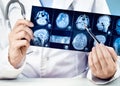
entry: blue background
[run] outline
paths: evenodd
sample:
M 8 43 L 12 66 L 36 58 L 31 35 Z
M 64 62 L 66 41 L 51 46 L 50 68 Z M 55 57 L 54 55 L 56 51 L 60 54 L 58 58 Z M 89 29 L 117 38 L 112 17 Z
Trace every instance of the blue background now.
M 108 4 L 110 11 L 112 15 L 116 15 L 120 16 L 120 0 L 106 0 Z

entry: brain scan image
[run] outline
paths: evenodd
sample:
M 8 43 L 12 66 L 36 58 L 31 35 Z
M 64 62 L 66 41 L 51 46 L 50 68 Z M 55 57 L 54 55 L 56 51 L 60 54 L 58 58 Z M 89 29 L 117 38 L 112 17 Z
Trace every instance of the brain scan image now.
M 115 42 L 114 40 L 113 46 L 117 54 L 120 55 L 120 38 L 116 38 Z
M 106 32 L 107 32 L 110 25 L 110 22 L 111 20 L 109 16 L 105 15 L 106 16 L 101 16 L 98 18 L 97 25 L 96 25 L 99 31 Z
M 33 44 L 37 46 L 41 46 L 42 45 L 41 41 L 39 37 L 34 37 L 33 42 Z
M 55 43 L 68 44 L 70 43 L 70 37 L 59 36 L 53 35 L 50 37 L 50 41 Z
M 39 11 L 36 16 L 35 19 L 37 24 L 41 26 L 44 26 L 48 24 L 49 22 L 49 15 L 44 9 L 43 11 Z
M 76 23 L 76 25 L 77 29 L 81 30 L 85 30 L 85 25 L 88 26 L 89 24 L 89 17 L 88 16 L 84 14 L 85 15 L 81 15 L 77 18 Z
M 106 37 L 103 35 L 96 35 L 96 37 L 100 43 L 105 44 L 106 40 Z M 94 41 L 94 45 L 98 42 Z
M 74 37 L 74 38 L 72 42 L 73 47 L 77 50 L 83 50 L 87 45 L 87 38 L 85 34 L 81 33 L 80 33 L 78 34 Z
M 116 27 L 116 29 L 115 29 L 118 35 L 120 35 L 120 18 L 117 22 Z
M 47 30 L 45 29 L 38 29 L 40 30 L 36 30 L 34 33 L 33 45 L 34 44 L 35 45 L 42 46 L 47 42 L 49 38 L 49 34 Z
M 69 15 L 65 13 L 60 13 L 57 18 L 56 20 L 56 24 L 58 28 L 63 29 L 67 28 L 67 27 L 69 24 L 70 20 L 69 19 Z

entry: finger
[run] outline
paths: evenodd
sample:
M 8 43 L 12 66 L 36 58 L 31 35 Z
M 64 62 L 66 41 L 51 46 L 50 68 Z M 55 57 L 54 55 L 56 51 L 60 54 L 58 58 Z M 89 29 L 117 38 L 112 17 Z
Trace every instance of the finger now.
M 26 32 L 24 31 L 23 31 L 19 32 L 19 33 L 15 35 L 15 39 L 13 40 L 19 40 L 26 39 L 29 43 L 31 39 L 32 39 L 30 35 Z
M 32 30 L 28 27 L 23 25 L 18 26 L 15 30 L 14 28 L 13 32 L 15 34 L 16 34 L 20 32 L 20 31 L 24 31 L 28 33 L 31 37 L 33 40 L 33 34 Z
M 98 71 L 102 69 L 102 68 L 99 61 L 97 54 L 96 49 L 94 46 L 92 49 L 92 53 L 93 61 L 94 65 L 97 70 Z
M 29 27 L 25 27 L 25 31 L 31 36 L 31 39 L 33 39 L 33 32 Z
M 14 48 L 15 49 L 20 49 L 22 47 L 26 47 L 27 49 L 30 45 L 30 43 L 26 40 L 18 40 L 14 42 L 13 41 L 12 45 Z
M 106 53 L 102 47 L 101 48 L 100 44 L 96 44 L 96 48 L 97 56 L 99 60 L 100 64 L 102 68 L 103 71 L 107 66 L 107 63 L 104 57 L 106 54 Z
M 88 63 L 92 72 L 96 71 L 96 69 L 94 65 L 92 57 L 92 53 L 90 51 L 88 58 Z
M 113 59 L 115 62 L 117 61 L 118 57 L 116 53 L 112 47 L 110 47 L 106 46 Z
M 20 25 L 25 25 L 26 26 L 33 27 L 35 25 L 33 23 L 27 20 L 21 19 L 19 19 L 16 23 L 13 29 L 14 29 Z
M 110 64 L 114 64 L 114 62 L 111 55 L 110 54 L 107 48 L 102 44 L 100 44 L 101 48 L 105 51 L 102 51 L 104 56 L 104 60 L 105 59 L 107 64 L 110 65 Z

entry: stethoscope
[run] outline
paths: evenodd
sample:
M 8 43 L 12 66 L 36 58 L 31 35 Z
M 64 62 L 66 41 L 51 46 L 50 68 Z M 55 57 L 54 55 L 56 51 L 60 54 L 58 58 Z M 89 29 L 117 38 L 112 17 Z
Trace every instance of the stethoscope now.
M 11 27 L 9 17 L 10 6 L 14 3 L 18 3 L 21 9 L 21 13 L 24 19 L 26 19 L 25 14 L 26 16 L 25 8 L 23 4 L 18 0 L 10 0 L 7 5 L 6 7 L 5 16 L 5 17 L 7 21 L 8 25 L 10 28 L 11 30 Z M 16 8 L 14 7 L 10 8 L 12 9 Z

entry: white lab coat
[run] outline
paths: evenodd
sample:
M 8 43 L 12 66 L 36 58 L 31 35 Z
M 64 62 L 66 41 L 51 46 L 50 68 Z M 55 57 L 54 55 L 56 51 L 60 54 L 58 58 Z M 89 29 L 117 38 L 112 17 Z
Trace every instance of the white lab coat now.
M 18 77 L 25 78 L 32 77 L 37 78 L 41 77 L 48 78 L 59 78 L 78 77 L 87 77 L 97 83 L 106 83 L 106 81 L 98 79 L 91 75 L 90 69 L 88 73 L 87 53 L 83 52 L 73 51 L 63 50 L 57 49 L 45 48 L 30 46 L 30 48 L 28 49 L 25 61 L 23 63 L 20 68 L 16 69 L 12 66 L 10 64 L 8 61 L 8 48 L 4 49 L 2 53 L 0 53 L 0 59 L 1 57 L 0 66 L 0 78 L 14 78 Z M 73 10 L 91 12 L 108 14 L 110 13 L 105 0 L 53 0 L 52 8 L 53 6 L 53 8 L 68 9 L 68 8 L 71 4 L 73 1 Z M 31 12 L 32 5 L 39 6 L 41 6 L 39 0 L 20 0 L 24 5 L 25 7 L 26 13 L 26 17 L 29 21 L 30 20 Z M 20 14 L 20 10 L 17 9 L 16 11 L 15 9 L 10 13 L 9 17 L 13 28 L 13 26 L 17 19 L 22 18 L 22 17 Z M 113 80 L 117 78 L 120 74 L 119 67 L 115 75 L 111 80 L 107 81 L 108 82 Z M 2 0 L 4 4 L 5 8 L 6 6 L 6 5 L 9 0 Z
M 0 2 L 0 52 L 6 47 L 8 46 L 8 38 L 7 40 L 8 36 L 8 32 L 10 31 L 8 31 L 6 27 L 5 29 L 5 20 L 4 16 L 3 5 L 1 1 Z

